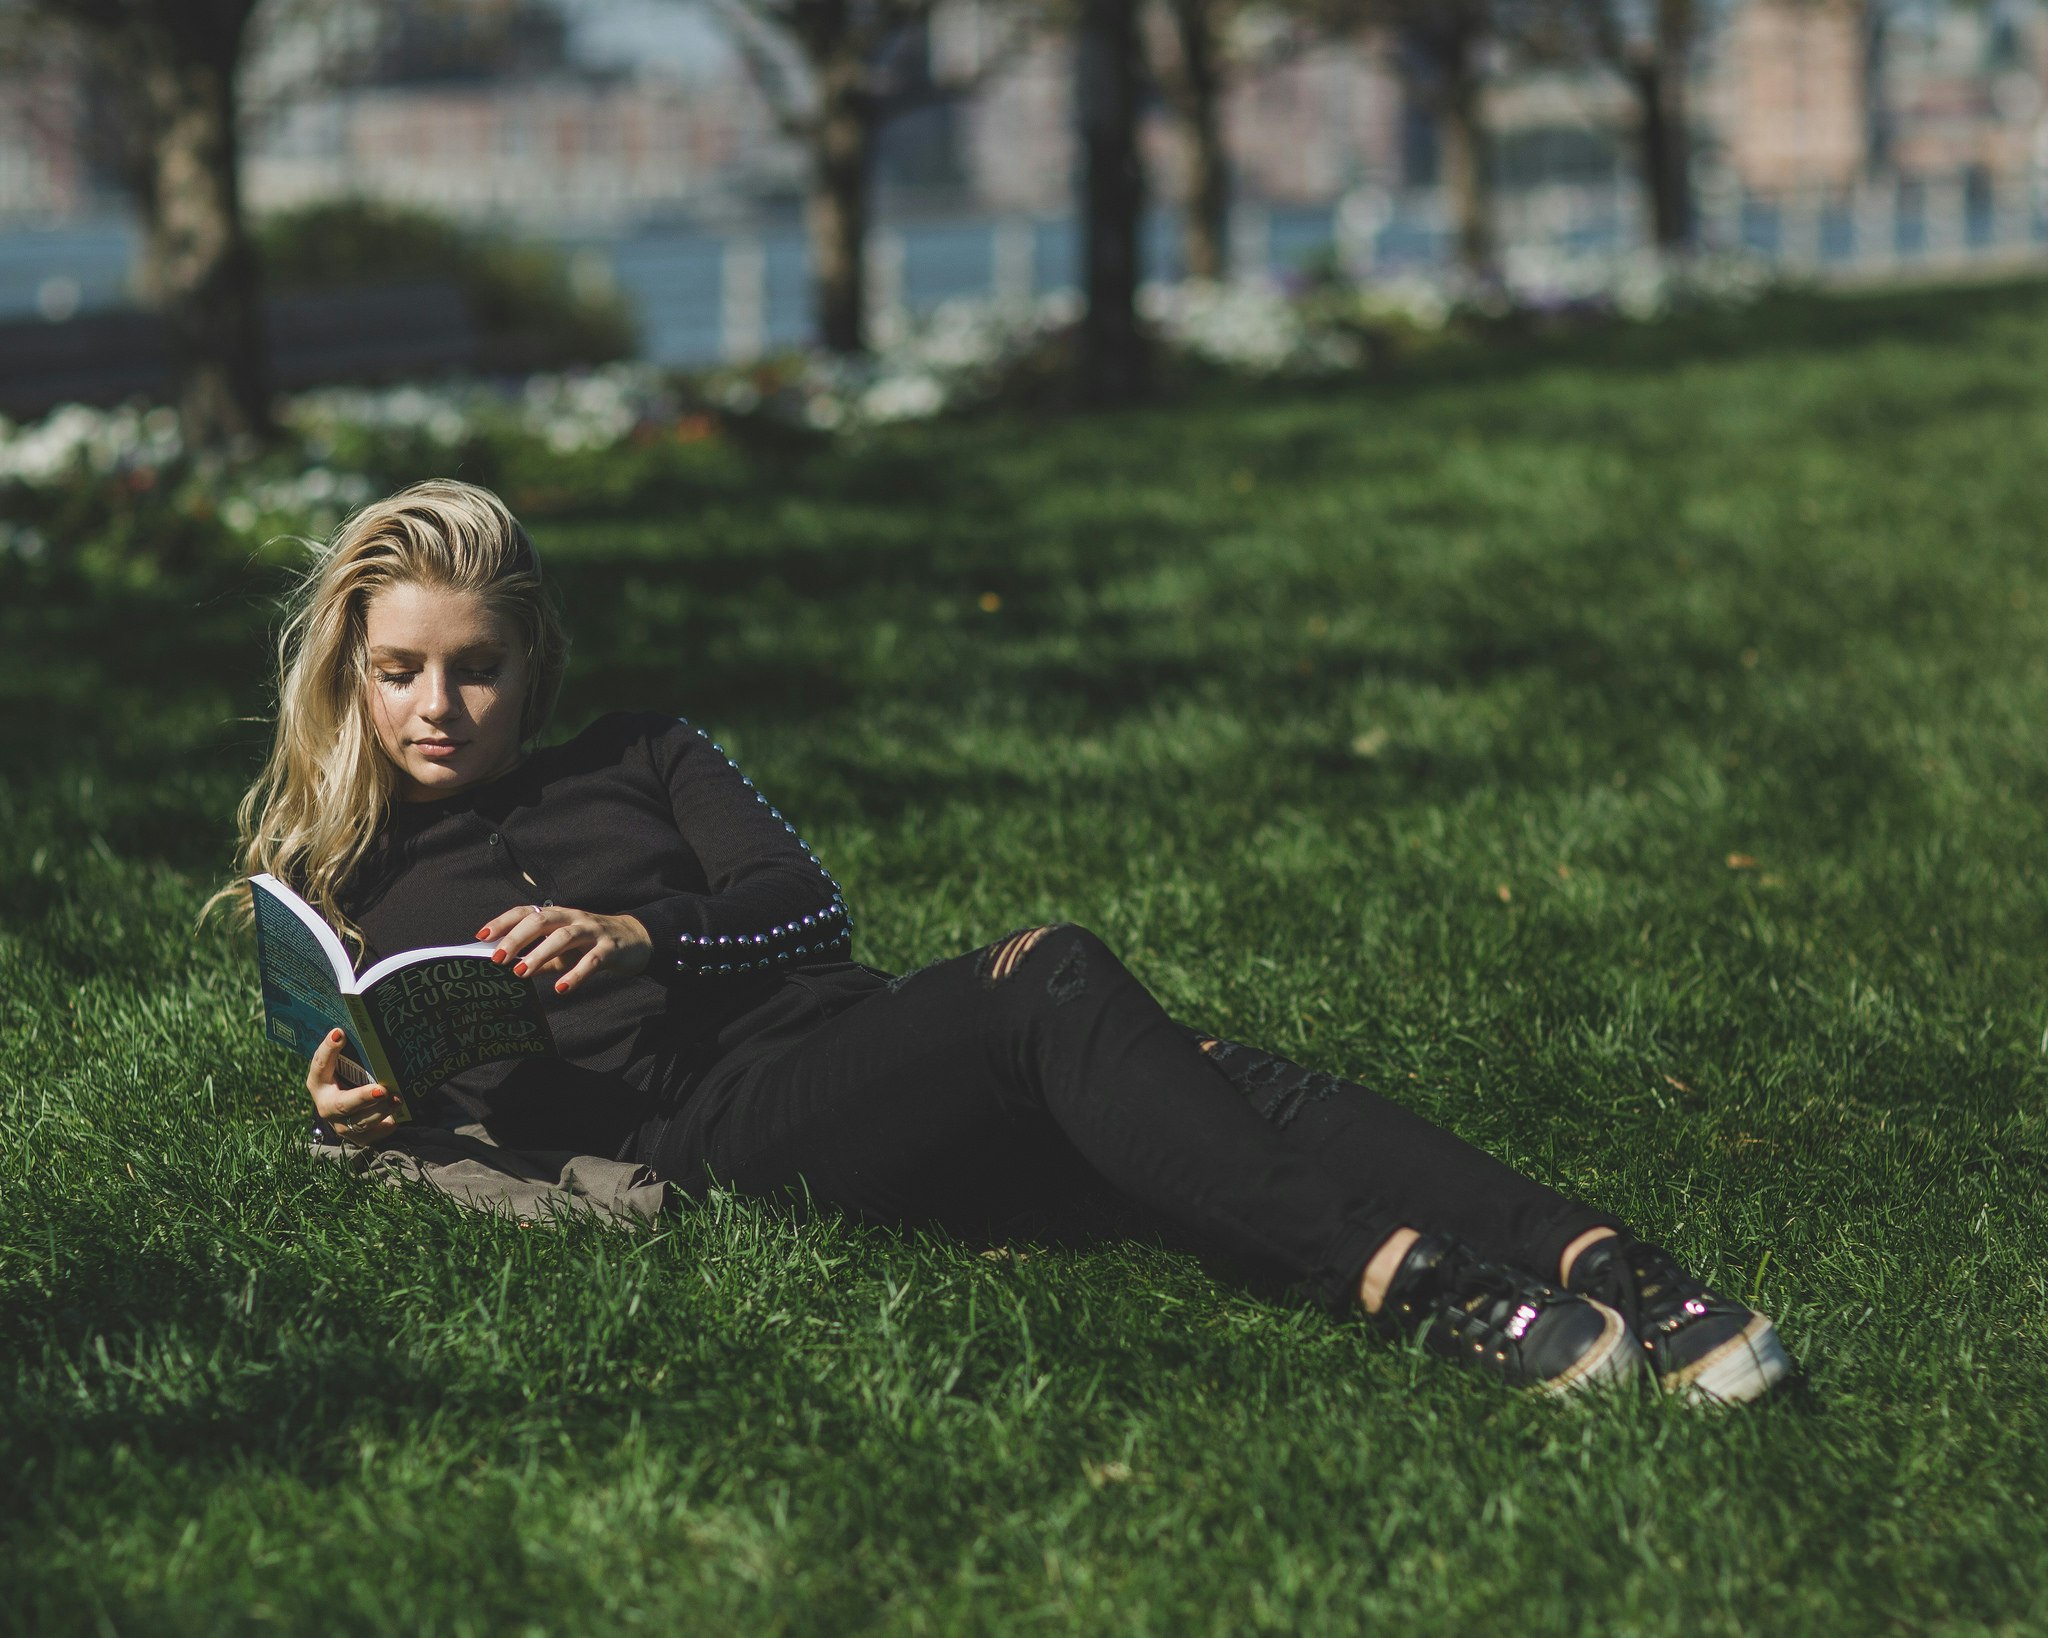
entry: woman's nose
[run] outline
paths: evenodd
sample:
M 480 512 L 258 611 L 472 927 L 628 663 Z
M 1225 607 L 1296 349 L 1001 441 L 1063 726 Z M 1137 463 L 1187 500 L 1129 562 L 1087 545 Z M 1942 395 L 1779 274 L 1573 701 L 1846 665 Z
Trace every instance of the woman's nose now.
M 422 673 L 418 709 L 423 718 L 432 721 L 446 717 L 451 713 L 456 696 L 445 673 L 430 669 Z

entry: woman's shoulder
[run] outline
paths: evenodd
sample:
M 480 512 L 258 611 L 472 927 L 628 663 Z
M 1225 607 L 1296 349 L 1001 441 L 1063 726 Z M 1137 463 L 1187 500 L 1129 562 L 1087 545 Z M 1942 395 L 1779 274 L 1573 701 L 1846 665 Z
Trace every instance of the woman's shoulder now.
M 702 735 L 686 721 L 664 713 L 644 711 L 616 711 L 601 715 L 573 736 L 536 753 L 543 780 L 594 773 L 623 766 L 658 771 L 694 743 L 703 743 Z
M 601 757 L 615 757 L 630 750 L 663 740 L 678 732 L 694 737 L 694 730 L 677 718 L 657 712 L 637 711 L 612 711 L 597 717 L 572 736 L 547 748 L 546 754 L 567 762 L 579 762 Z

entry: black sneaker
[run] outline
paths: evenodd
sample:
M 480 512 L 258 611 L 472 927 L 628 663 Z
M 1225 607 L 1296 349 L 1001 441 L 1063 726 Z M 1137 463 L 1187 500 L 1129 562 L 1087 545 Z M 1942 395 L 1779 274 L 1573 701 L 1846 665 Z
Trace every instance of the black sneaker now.
M 1397 1268 L 1375 1320 L 1384 1331 L 1420 1336 L 1423 1347 L 1484 1369 L 1512 1384 L 1560 1395 L 1633 1375 L 1637 1365 L 1627 1325 L 1612 1309 L 1544 1283 L 1518 1270 L 1483 1260 L 1462 1244 L 1439 1236 L 1423 1235 Z
M 1599 1241 L 1580 1253 L 1572 1265 L 1567 1287 L 1620 1312 L 1643 1350 L 1660 1387 L 1696 1402 L 1736 1403 L 1758 1398 L 1792 1374 L 1792 1365 L 1769 1318 L 1708 1289 L 1661 1248 L 1619 1234 Z

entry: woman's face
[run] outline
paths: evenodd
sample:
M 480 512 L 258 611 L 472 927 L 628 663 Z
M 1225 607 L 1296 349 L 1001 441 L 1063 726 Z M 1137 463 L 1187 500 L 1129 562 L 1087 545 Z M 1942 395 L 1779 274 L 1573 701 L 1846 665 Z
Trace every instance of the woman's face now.
M 526 686 L 526 663 L 515 629 L 477 594 L 435 585 L 402 582 L 373 594 L 365 610 L 369 705 L 379 744 L 400 773 L 399 800 L 437 799 L 508 770 L 518 759 L 520 721 Z

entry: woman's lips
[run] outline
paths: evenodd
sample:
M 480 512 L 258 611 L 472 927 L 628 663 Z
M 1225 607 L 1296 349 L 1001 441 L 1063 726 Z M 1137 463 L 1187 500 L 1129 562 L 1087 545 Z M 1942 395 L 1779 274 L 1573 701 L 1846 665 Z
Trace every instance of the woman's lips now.
M 460 750 L 462 742 L 444 741 L 414 741 L 413 745 L 415 750 L 426 757 L 437 760 L 444 760 L 450 758 Z

